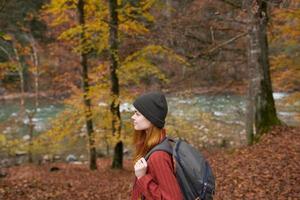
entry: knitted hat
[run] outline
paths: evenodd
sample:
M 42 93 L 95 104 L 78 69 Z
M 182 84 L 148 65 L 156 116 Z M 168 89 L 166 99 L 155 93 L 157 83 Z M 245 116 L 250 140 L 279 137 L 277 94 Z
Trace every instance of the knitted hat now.
M 165 120 L 168 110 L 167 102 L 165 97 L 163 93 L 157 92 L 151 92 L 142 95 L 135 100 L 133 104 L 134 107 L 146 118 L 155 126 L 159 128 L 163 128 L 165 123 Z

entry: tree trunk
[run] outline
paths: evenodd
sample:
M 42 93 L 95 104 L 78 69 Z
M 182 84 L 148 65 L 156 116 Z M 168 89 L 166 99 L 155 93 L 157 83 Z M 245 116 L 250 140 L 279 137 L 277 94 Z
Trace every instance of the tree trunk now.
M 114 151 L 114 155 L 113 162 L 114 160 L 113 164 L 113 168 L 119 168 L 119 169 L 123 167 L 123 142 L 120 140 L 116 145 Z
M 15 46 L 13 47 L 17 63 L 18 63 L 18 73 L 20 80 L 20 94 L 21 92 L 20 101 L 20 112 L 19 116 L 21 120 L 22 122 L 25 114 L 25 104 L 24 91 L 25 93 L 24 88 L 24 78 L 23 69 L 23 65 L 18 52 L 17 48 Z
M 117 0 L 109 0 L 110 20 L 109 40 L 110 50 L 110 58 L 111 62 L 110 67 L 111 89 L 111 96 L 112 96 L 110 109 L 112 116 L 112 134 L 117 137 L 118 141 L 115 148 L 113 161 L 112 168 L 123 168 L 122 159 L 123 156 L 122 151 L 123 147 L 121 137 L 121 120 L 120 111 L 119 106 L 120 108 L 119 93 L 119 82 L 117 74 L 118 64 L 119 66 L 118 47 L 118 21 L 117 4 Z M 121 147 L 121 150 L 117 149 Z
M 268 18 L 267 13 L 267 2 L 260 0 L 253 0 L 251 1 L 245 0 L 244 4 L 247 8 L 249 23 L 249 44 L 248 54 L 249 76 L 250 81 L 249 85 L 248 98 L 247 125 L 248 144 L 252 144 L 254 138 L 259 139 L 262 134 L 269 130 L 271 126 L 280 124 L 280 120 L 277 118 L 275 105 L 272 93 L 272 87 L 269 68 L 268 50 L 267 29 Z
M 35 103 L 34 110 L 29 112 L 26 112 L 29 120 L 29 142 L 28 155 L 28 159 L 29 163 L 32 163 L 33 161 L 32 148 L 33 147 L 34 131 L 35 125 L 33 121 L 34 116 L 36 115 L 39 104 L 38 98 L 39 94 L 39 64 L 38 53 L 33 36 L 32 35 L 28 38 L 31 44 L 32 53 L 31 56 L 32 62 L 34 66 L 33 66 L 35 69 L 33 75 L 34 73 L 35 87 Z
M 27 114 L 29 121 L 29 135 L 30 139 L 29 137 L 28 152 L 28 161 L 29 163 L 33 163 L 33 156 L 32 152 L 33 142 L 33 134 L 35 125 L 34 124 L 33 120 L 35 113 L 36 112 L 28 112 Z
M 87 53 L 82 50 L 80 56 L 80 63 L 82 67 L 82 80 L 83 94 L 84 92 L 83 98 L 85 109 L 86 127 L 89 138 L 89 149 L 90 159 L 89 166 L 91 170 L 93 170 L 97 169 L 97 165 L 96 160 L 97 159 L 94 135 L 92 116 L 91 105 L 91 100 L 89 96 L 88 97 L 89 87 L 88 66 L 88 57 Z M 80 37 L 81 42 L 84 43 L 85 41 L 85 17 L 84 8 L 85 4 L 84 0 L 79 0 L 78 3 L 77 7 L 79 16 L 79 24 L 80 24 L 82 28 L 81 32 Z
M 255 83 L 253 79 L 251 78 L 250 79 L 248 87 L 247 101 L 246 114 L 246 127 L 247 139 L 247 143 L 248 145 L 252 145 L 254 143 L 255 127 L 254 128 L 255 122 L 254 114 L 255 112 L 255 99 L 254 90 Z M 249 77 L 250 77 L 254 77 L 255 75 L 254 69 L 250 67 L 250 63 L 248 63 L 249 69 L 248 67 L 248 73 Z M 248 62 L 251 60 L 249 60 L 250 56 L 250 51 L 248 51 Z M 250 49 L 249 46 L 248 49 Z
M 35 70 L 34 76 L 35 84 L 35 111 L 36 113 L 39 105 L 39 73 L 39 62 L 38 51 L 36 46 L 36 42 L 35 42 L 33 37 L 31 34 L 30 38 L 32 50 L 32 59 L 34 64 Z

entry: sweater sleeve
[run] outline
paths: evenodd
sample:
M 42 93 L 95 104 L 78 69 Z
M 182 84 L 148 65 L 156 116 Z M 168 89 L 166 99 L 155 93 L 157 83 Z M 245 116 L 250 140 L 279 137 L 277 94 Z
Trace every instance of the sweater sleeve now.
M 142 193 L 146 199 L 161 200 L 181 200 L 183 199 L 179 185 L 176 178 L 174 174 L 172 159 L 171 155 L 162 151 L 158 151 L 153 153 L 150 157 L 148 161 L 149 173 L 137 180 L 136 184 L 138 188 Z

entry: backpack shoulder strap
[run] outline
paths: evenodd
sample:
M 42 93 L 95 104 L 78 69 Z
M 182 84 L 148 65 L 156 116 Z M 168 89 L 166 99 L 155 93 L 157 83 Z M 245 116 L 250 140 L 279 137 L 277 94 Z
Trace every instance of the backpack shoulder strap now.
M 172 142 L 173 140 L 167 137 L 163 140 L 163 141 L 155 146 L 148 152 L 144 158 L 146 159 L 144 160 L 148 160 L 152 153 L 154 153 L 156 151 L 164 151 L 172 155 L 173 153 L 173 148 L 171 144 L 170 145 L 170 141 Z

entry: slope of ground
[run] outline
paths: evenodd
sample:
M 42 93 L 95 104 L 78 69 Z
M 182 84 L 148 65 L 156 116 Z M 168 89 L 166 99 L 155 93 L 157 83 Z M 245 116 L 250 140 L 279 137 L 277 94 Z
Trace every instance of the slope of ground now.
M 300 198 L 300 128 L 276 127 L 269 134 L 264 136 L 260 143 L 233 151 L 218 150 L 205 152 L 213 168 L 216 177 L 217 191 L 215 197 L 216 200 L 252 199 L 258 200 L 275 199 L 295 200 Z M 60 163 L 54 163 L 39 166 L 29 165 L 7 168 L 8 176 L 4 178 L 0 178 L 0 200 L 88 200 L 130 199 L 130 193 L 132 186 L 133 176 L 132 165 L 130 161 L 125 161 L 125 170 L 113 170 L 109 169 L 110 159 L 102 159 L 98 161 L 99 170 L 90 172 L 86 166 Z M 57 171 L 50 172 L 51 167 L 59 167 Z

